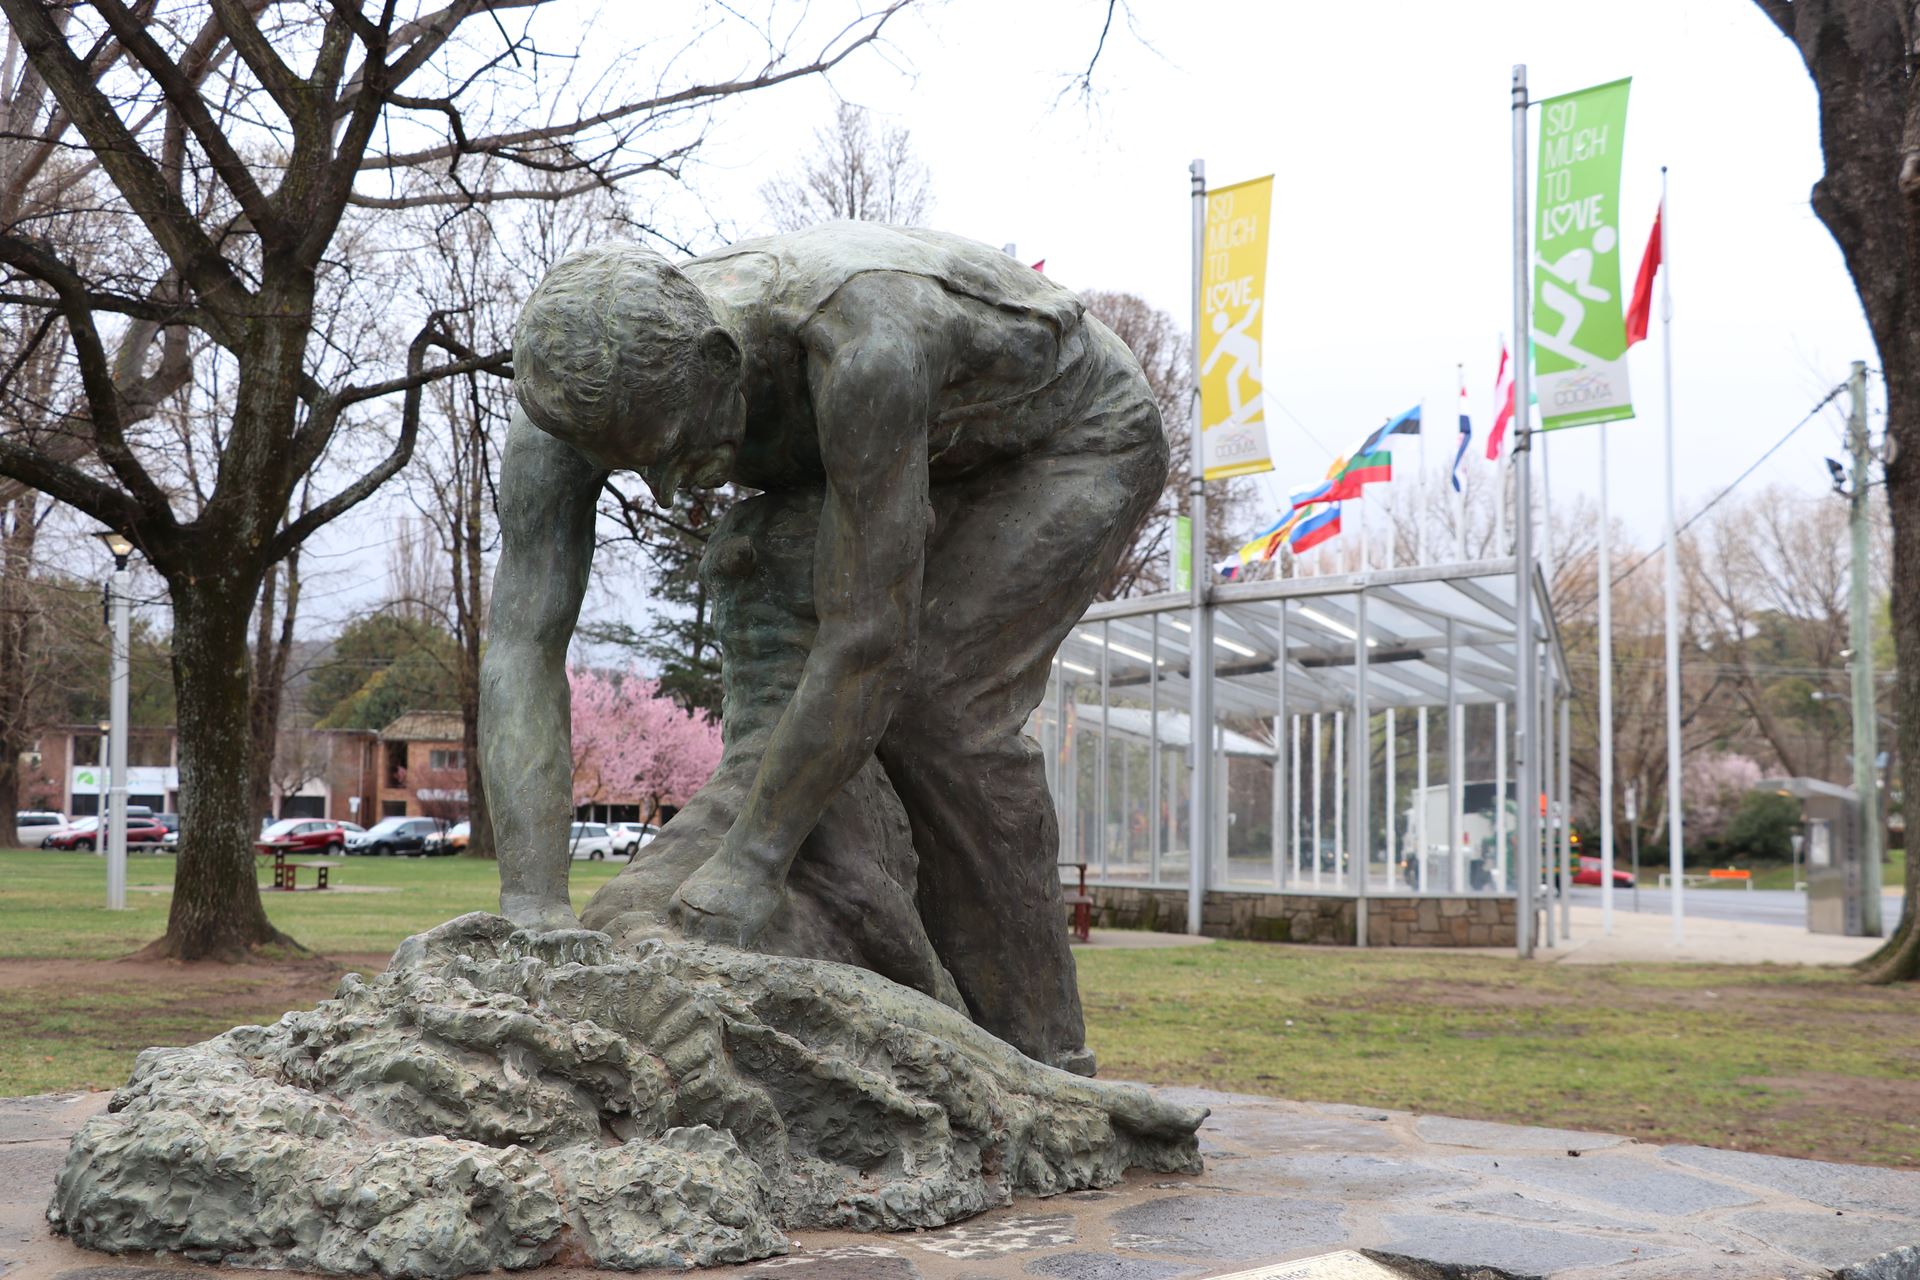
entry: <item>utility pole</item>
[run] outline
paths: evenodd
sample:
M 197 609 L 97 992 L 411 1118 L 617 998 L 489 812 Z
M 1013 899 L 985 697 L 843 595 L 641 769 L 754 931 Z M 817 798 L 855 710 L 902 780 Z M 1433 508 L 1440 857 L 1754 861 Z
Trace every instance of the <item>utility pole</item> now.
M 1866 398 L 1866 363 L 1854 361 L 1849 382 L 1851 408 L 1848 437 L 1851 458 L 1850 515 L 1851 555 L 1850 610 L 1850 659 L 1854 788 L 1859 798 L 1862 926 L 1865 936 L 1882 937 L 1882 849 L 1885 831 L 1877 779 L 1877 702 L 1875 697 L 1870 609 L 1869 519 L 1871 487 Z

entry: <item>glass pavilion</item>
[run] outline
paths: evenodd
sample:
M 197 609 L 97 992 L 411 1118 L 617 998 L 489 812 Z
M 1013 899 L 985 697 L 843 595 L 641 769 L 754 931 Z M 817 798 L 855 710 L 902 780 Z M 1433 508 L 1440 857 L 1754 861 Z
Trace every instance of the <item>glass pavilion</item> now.
M 1043 750 L 1061 825 L 1061 863 L 1070 879 L 1084 863 L 1089 885 L 1185 889 L 1194 932 L 1208 891 L 1331 895 L 1359 900 L 1362 945 L 1368 897 L 1517 895 L 1522 878 L 1515 851 L 1523 806 L 1513 781 L 1517 574 L 1507 559 L 1216 585 L 1210 597 L 1214 648 L 1198 677 L 1211 683 L 1212 847 L 1196 867 L 1192 852 L 1193 601 L 1181 592 L 1095 604 L 1063 644 L 1031 731 Z M 1566 884 L 1571 840 L 1566 823 L 1569 679 L 1543 584 L 1534 576 L 1542 720 L 1541 860 L 1564 873 L 1543 880 Z M 1542 939 L 1551 943 L 1554 922 L 1549 908 Z

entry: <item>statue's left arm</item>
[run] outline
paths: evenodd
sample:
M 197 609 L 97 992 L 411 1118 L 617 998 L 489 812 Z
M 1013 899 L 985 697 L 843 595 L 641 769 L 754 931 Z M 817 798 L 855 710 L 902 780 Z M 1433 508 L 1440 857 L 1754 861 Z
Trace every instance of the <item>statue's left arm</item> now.
M 927 434 L 931 376 L 924 343 L 911 331 L 837 322 L 832 313 L 817 321 L 810 362 L 812 403 L 827 477 L 813 572 L 818 629 L 804 672 L 769 741 L 745 805 L 716 857 L 682 887 L 678 897 L 682 926 L 717 940 L 748 944 L 777 907 L 791 861 L 830 801 L 872 754 L 888 724 L 912 665 L 929 520 Z M 860 317 L 888 315 L 892 306 L 857 307 Z

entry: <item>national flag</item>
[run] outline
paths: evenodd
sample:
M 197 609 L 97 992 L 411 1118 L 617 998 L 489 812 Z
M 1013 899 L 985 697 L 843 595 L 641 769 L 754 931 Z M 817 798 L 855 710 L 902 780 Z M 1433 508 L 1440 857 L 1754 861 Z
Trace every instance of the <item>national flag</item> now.
M 1295 555 L 1302 554 L 1339 534 L 1341 530 L 1341 506 L 1336 502 L 1299 523 L 1293 531 L 1290 548 Z
M 1295 490 L 1290 494 L 1289 503 L 1296 513 L 1303 507 L 1327 501 L 1332 491 L 1335 480 L 1347 465 L 1347 460 L 1343 455 L 1334 458 L 1327 471 L 1323 483 L 1300 490 Z
M 1032 269 L 1043 274 L 1045 273 L 1046 261 L 1044 258 L 1030 265 Z
M 1499 460 L 1501 447 L 1506 433 L 1513 420 L 1515 411 L 1515 389 L 1510 354 L 1503 341 L 1495 388 L 1496 414 L 1486 447 L 1486 458 L 1495 461 Z
M 1451 481 L 1452 488 L 1458 493 L 1462 490 L 1460 467 L 1471 440 L 1471 427 L 1468 398 L 1463 373 L 1460 374 L 1459 384 L 1458 443 L 1455 457 L 1452 464 Z
M 1662 224 L 1664 208 L 1658 209 L 1640 265 L 1625 318 L 1626 343 L 1629 347 L 1647 337 L 1655 275 L 1662 264 L 1663 252 Z
M 1327 500 L 1336 502 L 1360 497 L 1365 484 L 1390 481 L 1392 477 L 1392 452 L 1385 447 L 1377 447 L 1369 452 L 1357 453 L 1334 479 Z
M 1242 562 L 1234 558 L 1230 557 L 1218 563 L 1214 566 L 1217 573 L 1226 581 L 1235 581 L 1240 575 L 1243 567 Z

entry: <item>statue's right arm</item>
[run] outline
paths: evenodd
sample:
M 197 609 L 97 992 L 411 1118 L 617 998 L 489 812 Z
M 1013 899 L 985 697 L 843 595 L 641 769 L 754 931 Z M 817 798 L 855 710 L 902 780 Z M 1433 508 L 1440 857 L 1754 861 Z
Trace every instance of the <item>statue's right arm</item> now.
M 479 740 L 501 876 L 503 913 L 521 925 L 553 928 L 574 925 L 567 894 L 572 781 L 570 693 L 565 660 L 588 579 L 594 544 L 596 498 L 607 474 L 570 447 L 539 429 L 516 407 L 510 423 L 499 488 L 501 554 L 494 583 L 487 643 L 481 670 Z

